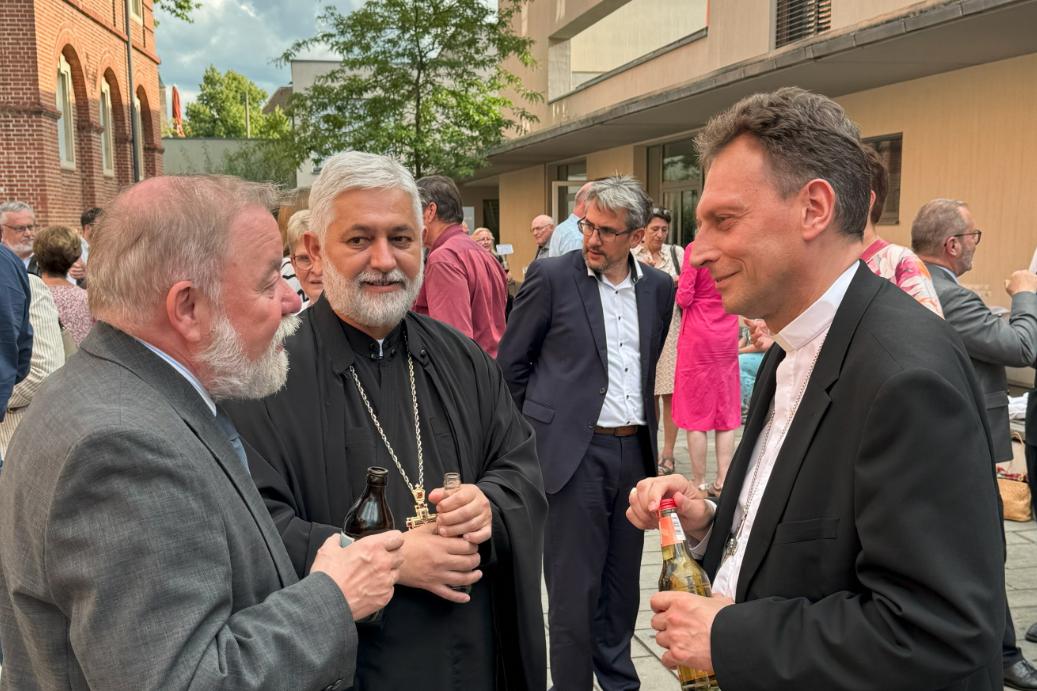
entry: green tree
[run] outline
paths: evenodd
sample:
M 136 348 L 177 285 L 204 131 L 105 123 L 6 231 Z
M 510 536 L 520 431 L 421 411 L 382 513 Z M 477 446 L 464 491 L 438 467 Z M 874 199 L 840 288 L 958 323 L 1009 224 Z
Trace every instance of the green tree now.
M 280 139 L 290 131 L 290 121 L 279 108 L 267 116 L 262 110 L 267 98 L 266 92 L 246 77 L 232 70 L 222 73 L 211 64 L 204 72 L 197 99 L 185 108 L 185 130 L 188 136 L 230 138 L 244 138 L 248 136 L 266 139 Z M 246 102 L 248 106 L 248 128 L 246 124 Z
M 200 3 L 190 0 L 158 0 L 157 5 L 172 16 L 187 22 L 192 22 L 190 15 L 193 10 L 200 7 Z
M 294 188 L 296 184 L 296 166 L 290 151 L 286 149 L 286 143 L 278 140 L 251 140 L 238 150 L 224 155 L 222 170 L 223 173 L 258 182 L 273 182 L 285 188 Z
M 485 152 L 502 141 L 505 131 L 518 130 L 537 119 L 524 104 L 542 100 L 542 95 L 525 87 L 519 77 L 502 66 L 512 56 L 528 67 L 534 64 L 530 51 L 532 40 L 517 34 L 511 24 L 526 0 L 501 0 L 495 11 L 482 0 L 369 0 L 362 7 L 344 16 L 335 7 L 326 7 L 318 19 L 319 32 L 314 37 L 295 43 L 281 58 L 287 62 L 306 48 L 327 47 L 342 59 L 337 69 L 317 79 L 313 87 L 292 97 L 288 109 L 294 123 L 292 138 L 297 162 L 310 156 L 319 161 L 338 151 L 353 149 L 395 156 L 419 176 L 434 172 L 464 178 L 485 163 Z M 513 102 L 508 93 L 518 95 Z

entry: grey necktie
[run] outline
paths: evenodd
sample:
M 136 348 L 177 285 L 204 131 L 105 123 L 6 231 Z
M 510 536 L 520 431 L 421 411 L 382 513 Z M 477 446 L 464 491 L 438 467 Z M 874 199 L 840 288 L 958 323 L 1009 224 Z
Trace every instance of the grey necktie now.
M 217 413 L 215 419 L 217 424 L 223 432 L 234 450 L 236 455 L 246 472 L 250 474 L 246 453 L 239 434 L 230 418 L 224 412 L 221 408 L 217 407 Z

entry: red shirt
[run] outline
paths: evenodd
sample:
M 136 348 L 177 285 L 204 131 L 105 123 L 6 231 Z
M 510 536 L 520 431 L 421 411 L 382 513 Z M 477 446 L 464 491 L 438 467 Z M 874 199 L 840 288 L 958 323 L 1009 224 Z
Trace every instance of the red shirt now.
M 415 303 L 414 311 L 452 325 L 473 340 L 492 357 L 496 357 L 499 343 L 505 328 L 505 310 L 507 295 L 507 282 L 503 268 L 493 255 L 477 244 L 467 235 L 461 225 L 454 225 L 447 228 L 432 246 L 425 265 L 423 285 Z

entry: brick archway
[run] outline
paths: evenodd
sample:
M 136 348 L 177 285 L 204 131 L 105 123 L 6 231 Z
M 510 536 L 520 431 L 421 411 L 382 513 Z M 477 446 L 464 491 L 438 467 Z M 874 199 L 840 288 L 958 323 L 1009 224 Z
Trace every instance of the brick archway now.
M 69 44 L 62 47 L 61 54 L 69 66 L 74 97 L 75 140 L 74 144 L 76 172 L 81 191 L 81 204 L 84 208 L 96 205 L 97 192 L 95 181 L 95 175 L 98 157 L 99 142 L 97 136 L 99 129 L 96 119 L 92 117 L 91 104 L 86 83 L 84 69 L 76 50 Z
M 115 148 L 115 165 L 116 179 L 120 189 L 132 183 L 132 141 L 129 123 L 128 108 L 122 89 L 113 70 L 109 68 L 102 74 L 102 80 L 107 83 L 111 99 Z

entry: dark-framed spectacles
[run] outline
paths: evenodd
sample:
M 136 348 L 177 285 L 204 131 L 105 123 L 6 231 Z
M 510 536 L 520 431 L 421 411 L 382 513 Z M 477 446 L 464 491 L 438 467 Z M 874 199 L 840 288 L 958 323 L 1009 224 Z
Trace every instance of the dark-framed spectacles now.
M 976 229 L 976 230 L 966 233 L 955 234 L 947 237 L 950 238 L 958 238 L 970 236 L 976 236 L 976 245 L 978 245 L 981 241 L 983 231 Z
M 19 225 L 1 224 L 6 228 L 15 232 L 21 234 L 34 231 L 36 227 L 34 224 Z
M 618 231 L 612 228 L 597 226 L 590 222 L 585 217 L 577 222 L 578 228 L 585 237 L 591 237 L 596 231 L 604 242 L 620 236 L 631 234 L 636 229 L 630 229 L 623 231 Z

